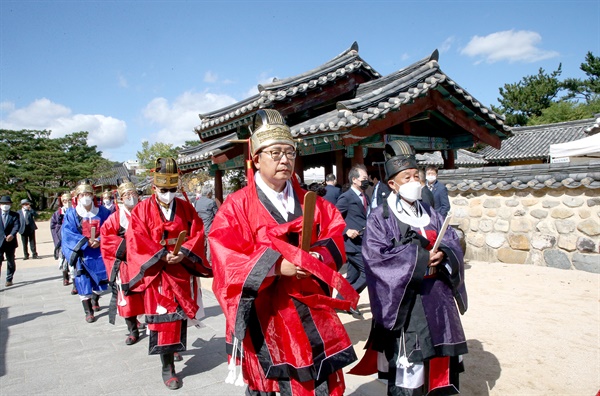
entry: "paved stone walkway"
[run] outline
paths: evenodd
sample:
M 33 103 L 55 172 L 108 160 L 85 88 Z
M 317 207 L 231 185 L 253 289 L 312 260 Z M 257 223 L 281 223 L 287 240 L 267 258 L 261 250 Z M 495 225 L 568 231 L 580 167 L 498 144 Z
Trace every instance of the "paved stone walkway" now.
M 125 345 L 127 330 L 124 320 L 118 316 L 115 326 L 108 323 L 108 307 L 110 295 L 106 294 L 99 300 L 103 310 L 97 313 L 97 321 L 91 324 L 85 323 L 85 315 L 78 296 L 70 295 L 71 286 L 62 286 L 61 274 L 51 254 L 53 248 L 47 223 L 41 223 L 37 234 L 38 250 L 42 259 L 23 261 L 21 246 L 17 251 L 17 269 L 13 286 L 5 288 L 6 264 L 2 268 L 0 291 L 0 395 L 42 394 L 47 395 L 162 395 L 170 394 L 189 395 L 244 395 L 245 388 L 224 384 L 227 373 L 224 335 L 225 321 L 222 311 L 210 289 L 210 282 L 204 281 L 203 300 L 205 304 L 206 317 L 203 321 L 205 328 L 188 327 L 188 350 L 182 354 L 185 360 L 176 363 L 176 369 L 183 381 L 183 388 L 177 391 L 170 391 L 163 385 L 160 372 L 160 357 L 147 355 L 148 341 L 146 334 L 136 345 Z M 346 376 L 348 383 L 347 395 L 362 396 L 385 393 L 384 387 L 372 378 Z M 360 320 L 368 328 L 369 320 Z M 372 384 L 365 387 L 365 379 Z M 378 390 L 370 389 L 374 385 Z

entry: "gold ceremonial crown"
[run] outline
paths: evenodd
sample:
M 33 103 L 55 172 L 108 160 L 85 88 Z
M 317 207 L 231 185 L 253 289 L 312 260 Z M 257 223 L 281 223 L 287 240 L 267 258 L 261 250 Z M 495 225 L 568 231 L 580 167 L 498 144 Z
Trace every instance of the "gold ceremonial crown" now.
M 122 197 L 126 192 L 131 191 L 137 191 L 133 182 L 131 182 L 128 178 L 124 177 L 117 180 L 118 186 L 117 190 L 120 197 L 121 196 Z
M 90 179 L 84 179 L 80 181 L 75 190 L 76 194 L 78 195 L 82 193 L 89 193 L 93 194 L 93 192 L 94 192 L 92 183 Z
M 158 158 L 155 163 L 154 178 L 154 185 L 158 187 L 169 188 L 178 187 L 179 178 L 178 173 L 178 168 L 175 159 L 169 157 L 164 158 Z
M 261 109 L 256 112 L 253 121 L 253 132 L 250 138 L 252 155 L 267 147 L 278 143 L 290 145 L 294 147 L 296 146 L 289 127 L 285 123 L 282 116 L 277 110 L 269 109 Z

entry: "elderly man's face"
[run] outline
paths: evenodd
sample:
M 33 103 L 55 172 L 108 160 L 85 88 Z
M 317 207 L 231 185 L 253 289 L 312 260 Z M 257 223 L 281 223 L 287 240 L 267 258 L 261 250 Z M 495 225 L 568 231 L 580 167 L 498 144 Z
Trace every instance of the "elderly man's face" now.
M 283 144 L 277 144 L 269 146 L 262 150 L 254 156 L 253 160 L 256 167 L 260 172 L 262 178 L 268 186 L 277 191 L 282 191 L 285 185 L 286 181 L 292 177 L 296 153 L 294 146 Z
M 402 171 L 397 174 L 391 179 L 388 182 L 389 187 L 396 192 L 397 192 L 400 186 L 407 183 L 414 181 L 420 181 L 419 173 L 417 169 L 407 169 Z

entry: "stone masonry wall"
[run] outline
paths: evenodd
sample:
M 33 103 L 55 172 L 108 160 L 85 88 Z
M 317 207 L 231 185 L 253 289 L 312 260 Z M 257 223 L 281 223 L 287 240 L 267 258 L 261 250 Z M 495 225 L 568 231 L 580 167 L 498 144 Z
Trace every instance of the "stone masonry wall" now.
M 453 215 L 452 225 L 461 230 L 465 234 L 466 246 L 465 258 L 473 260 L 538 265 L 566 269 L 576 269 L 600 274 L 600 191 L 583 187 L 573 189 L 563 188 L 558 189 L 491 191 L 453 191 L 449 192 Z

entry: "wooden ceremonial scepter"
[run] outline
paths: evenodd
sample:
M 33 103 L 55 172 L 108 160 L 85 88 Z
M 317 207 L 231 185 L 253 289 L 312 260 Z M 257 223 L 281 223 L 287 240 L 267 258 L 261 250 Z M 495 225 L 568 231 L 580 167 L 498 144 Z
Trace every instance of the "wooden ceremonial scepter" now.
M 96 227 L 92 226 L 90 229 L 90 239 L 91 241 L 95 241 L 96 237 Z
M 303 219 L 302 231 L 300 248 L 307 252 L 310 250 L 312 231 L 314 223 L 314 216 L 316 200 L 316 192 L 310 191 L 305 194 L 304 198 Z
M 176 256 L 178 254 L 181 247 L 184 242 L 187 235 L 187 231 L 183 230 L 185 231 L 181 231 L 178 237 L 176 244 L 172 253 L 172 255 Z

